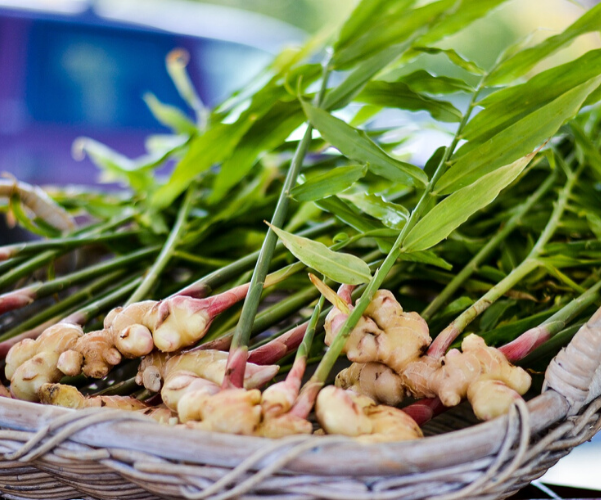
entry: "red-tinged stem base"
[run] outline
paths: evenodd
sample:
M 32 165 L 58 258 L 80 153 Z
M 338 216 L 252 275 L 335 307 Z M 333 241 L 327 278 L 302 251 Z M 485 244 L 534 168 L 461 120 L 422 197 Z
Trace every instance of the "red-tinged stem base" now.
M 439 359 L 443 357 L 452 343 L 462 331 L 455 327 L 453 323 L 452 323 L 442 331 L 434 340 L 431 344 L 427 352 L 427 355 L 435 359 Z
M 29 288 L 24 288 L 22 289 L 13 291 L 0 296 L 0 314 L 22 308 L 32 303 L 35 299 L 35 292 Z
M 420 426 L 424 424 L 436 416 L 442 413 L 447 409 L 438 398 L 425 398 L 414 403 L 402 409 L 402 411 L 409 415 Z
M 249 352 L 248 361 L 259 365 L 267 365 L 272 364 L 278 361 L 287 354 L 298 347 L 302 341 L 308 325 L 308 321 L 290 330 L 284 334 L 262 346 Z
M 246 297 L 249 287 L 248 283 L 239 286 L 217 295 L 203 299 L 201 299 L 210 317 L 212 318 L 218 315 Z
M 319 392 L 325 383 L 318 381 L 309 381 L 302 389 L 296 402 L 289 413 L 303 419 L 307 419 L 314 406 L 316 400 Z
M 509 361 L 514 363 L 522 359 L 533 351 L 542 344 L 551 338 L 551 335 L 548 328 L 548 325 L 541 325 L 527 331 L 511 342 L 499 348 L 499 351 L 503 353 Z
M 244 388 L 244 379 L 246 364 L 248 356 L 248 348 L 245 346 L 236 348 L 234 350 L 230 350 L 229 356 L 227 362 L 227 367 L 222 386 L 222 390 L 240 388 Z
M 202 299 L 206 297 L 211 293 L 211 288 L 207 285 L 194 283 L 190 285 L 170 296 L 172 297 L 177 296 L 185 296 L 194 298 L 198 299 Z

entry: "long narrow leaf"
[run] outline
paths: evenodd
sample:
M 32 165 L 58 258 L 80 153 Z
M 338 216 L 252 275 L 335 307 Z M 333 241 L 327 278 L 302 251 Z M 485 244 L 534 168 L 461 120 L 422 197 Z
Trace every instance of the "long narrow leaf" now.
M 498 169 L 484 176 L 472 184 L 455 192 L 440 202 L 417 223 L 408 234 L 402 248 L 408 253 L 412 252 L 426 250 L 430 248 L 446 238 L 472 215 L 492 202 L 505 187 L 515 180 L 532 159 L 536 153 L 531 153 L 509 165 Z
M 577 113 L 585 99 L 601 82 L 601 77 L 597 77 L 571 90 L 544 106 L 504 129 L 484 143 L 462 155 L 462 148 L 457 152 L 458 157 L 452 166 L 441 178 L 434 188 L 440 194 L 448 194 L 472 183 L 483 175 L 511 162 L 531 151 L 543 141 L 555 134 L 561 125 Z
M 327 141 L 349 158 L 368 164 L 371 171 L 392 181 L 408 183 L 414 183 L 419 186 L 424 186 L 428 179 L 422 170 L 415 166 L 392 158 L 371 140 L 364 131 L 357 130 L 339 119 L 334 117 L 326 111 L 314 107 L 303 101 L 303 107 L 307 116 L 311 123 Z
M 590 32 L 601 30 L 601 3 L 592 8 L 560 34 L 548 38 L 536 46 L 519 52 L 497 67 L 489 76 L 486 81 L 488 85 L 496 85 L 508 83 L 523 75 L 531 69 L 540 61 L 544 59 L 574 40 L 577 36 Z
M 358 257 L 346 253 L 334 252 L 321 243 L 313 240 L 289 233 L 270 224 L 271 228 L 293 255 L 306 265 L 318 271 L 336 282 L 348 284 L 360 284 L 365 283 L 371 279 L 371 273 L 368 265 Z
M 391 108 L 397 108 L 412 111 L 426 111 L 434 118 L 440 121 L 447 122 L 456 122 L 460 121 L 462 117 L 462 113 L 449 102 L 441 101 L 420 94 L 414 91 L 407 85 L 401 82 L 395 82 L 373 81 L 367 85 L 361 93 L 357 96 L 356 100 L 374 105 Z
M 347 167 L 337 167 L 325 173 L 313 176 L 308 178 L 305 183 L 296 186 L 290 193 L 292 197 L 299 201 L 315 201 L 338 194 L 352 186 L 355 182 L 364 177 L 367 172 L 367 166 L 349 166 Z

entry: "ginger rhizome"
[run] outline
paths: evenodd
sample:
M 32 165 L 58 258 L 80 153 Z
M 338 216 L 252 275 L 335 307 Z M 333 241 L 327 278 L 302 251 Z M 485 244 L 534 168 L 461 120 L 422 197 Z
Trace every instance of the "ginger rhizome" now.
M 520 397 L 530 388 L 531 378 L 522 368 L 513 366 L 499 350 L 486 345 L 483 339 L 475 335 L 469 335 L 463 340 L 462 351 L 454 349 L 442 357 L 424 355 L 431 343 L 426 322 L 415 313 L 405 313 L 390 291 L 380 290 L 375 295 L 362 318 L 350 334 L 344 350 L 353 365 L 340 373 L 335 381 L 338 386 L 392 405 L 400 403 L 404 395 L 410 395 L 416 398 L 439 398 L 445 406 L 455 406 L 465 399 L 469 400 L 477 417 L 486 420 L 506 412 L 515 399 Z M 347 315 L 335 307 L 326 320 L 326 343 L 330 345 Z
M 356 438 L 359 442 L 370 443 L 396 441 L 417 439 L 423 437 L 421 430 L 412 418 L 399 409 L 384 405 L 378 405 L 369 397 L 347 390 L 332 386 L 327 386 L 320 391 L 316 403 L 316 416 L 323 430 L 328 434 L 339 434 Z
M 102 395 L 92 396 L 85 396 L 72 386 L 60 384 L 49 383 L 41 386 L 38 393 L 42 404 L 54 405 L 68 408 L 79 409 L 93 407 L 102 407 L 139 412 L 151 417 L 161 423 L 170 423 L 175 418 L 172 412 L 164 406 L 152 407 L 147 405 L 143 402 L 131 396 L 106 396 Z
M 245 389 L 220 389 L 224 378 L 228 353 L 214 350 L 193 350 L 177 355 L 155 352 L 143 359 L 140 365 L 136 381 L 150 390 L 156 391 L 160 390 L 163 401 L 168 408 L 177 412 L 181 421 L 198 429 L 249 435 L 255 433 L 261 420 L 261 392 L 255 388 L 262 386 L 274 377 L 279 369 L 276 365 L 261 366 L 249 362 L 246 367 L 244 381 Z

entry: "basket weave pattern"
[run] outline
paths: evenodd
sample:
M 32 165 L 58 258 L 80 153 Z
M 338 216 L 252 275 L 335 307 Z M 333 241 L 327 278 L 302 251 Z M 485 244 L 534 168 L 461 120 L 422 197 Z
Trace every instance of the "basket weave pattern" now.
M 433 422 L 436 435 L 417 441 L 362 446 L 345 437 L 294 436 L 279 440 L 227 435 L 160 425 L 144 416 L 125 411 L 94 408 L 76 411 L 11 400 L 0 401 L 0 490 L 7 499 L 65 499 L 82 498 L 109 499 L 228 499 L 232 498 L 284 500 L 300 500 L 317 498 L 357 500 L 499 498 L 507 497 L 541 475 L 575 446 L 590 439 L 601 427 L 601 329 L 591 326 L 600 320 L 594 317 L 548 367 L 543 394 L 526 403 L 519 401 L 506 416 L 468 428 L 445 433 L 464 421 L 460 411 L 440 417 Z

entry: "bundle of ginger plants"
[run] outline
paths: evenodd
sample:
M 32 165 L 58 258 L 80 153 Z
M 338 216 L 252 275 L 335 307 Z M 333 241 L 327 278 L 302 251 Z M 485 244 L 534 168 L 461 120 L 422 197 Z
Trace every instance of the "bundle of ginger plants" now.
M 255 82 L 211 110 L 200 101 L 186 72 L 186 54 L 178 49 L 167 56 L 168 73 L 195 116 L 145 96 L 152 113 L 174 133 L 151 141 L 148 154 L 132 160 L 89 138 L 79 139 L 73 147 L 126 185 L 123 193 L 52 188 L 43 208 L 54 213 L 42 221 L 16 181 L 6 192 L 11 216 L 44 239 L 0 248 L 0 353 L 6 357 L 6 377 L 12 397 L 71 407 L 108 406 L 152 414 L 157 420 L 209 431 L 277 437 L 316 432 L 348 435 L 366 443 L 421 438 L 421 424 L 467 399 L 478 418 L 486 420 L 505 413 L 515 400 L 537 390 L 527 370 L 529 360 L 549 359 L 600 306 L 601 243 L 600 145 L 601 48 L 535 74 L 533 68 L 581 34 L 599 29 L 600 5 L 589 10 L 562 34 L 536 44 L 517 44 L 500 53 L 496 61 L 483 68 L 447 47 L 505 1 L 439 0 L 423 3 L 398 0 L 362 0 L 325 47 L 314 43 L 282 54 Z M 416 136 L 435 125 L 449 133 L 448 141 L 433 152 L 423 168 L 403 160 L 403 140 L 391 144 L 389 136 L 406 134 L 396 120 L 409 112 L 427 116 Z M 174 158 L 177 163 L 168 180 L 153 175 L 154 168 Z M 87 222 L 73 230 L 72 215 L 84 215 Z M 452 76 L 435 63 L 445 57 Z M 585 328 L 600 328 L 595 318 Z M 346 368 L 331 373 L 346 358 Z

